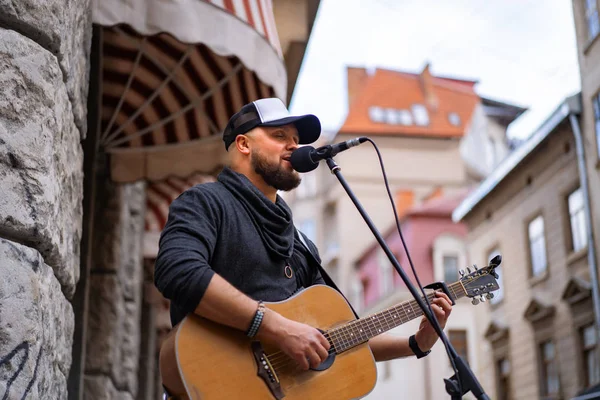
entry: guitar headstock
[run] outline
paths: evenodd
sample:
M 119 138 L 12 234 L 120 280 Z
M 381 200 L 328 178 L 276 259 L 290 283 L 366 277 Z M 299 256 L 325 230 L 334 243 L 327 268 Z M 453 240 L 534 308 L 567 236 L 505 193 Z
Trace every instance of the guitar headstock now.
M 498 255 L 491 259 L 487 266 L 478 269 L 476 265 L 473 266 L 474 270 L 472 271 L 468 266 L 465 272 L 464 270 L 459 271 L 461 277 L 460 281 L 464 287 L 467 297 L 472 297 L 472 305 L 477 305 L 480 301 L 483 302 L 487 299 L 491 299 L 495 296 L 492 292 L 499 289 L 499 285 L 497 281 L 498 275 L 495 270 L 500 264 L 502 260 L 502 256 Z

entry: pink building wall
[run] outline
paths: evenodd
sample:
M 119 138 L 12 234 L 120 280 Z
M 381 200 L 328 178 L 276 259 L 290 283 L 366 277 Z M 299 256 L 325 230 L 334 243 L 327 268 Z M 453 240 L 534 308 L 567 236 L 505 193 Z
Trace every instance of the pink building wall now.
M 402 222 L 401 227 L 406 243 L 421 284 L 426 285 L 434 281 L 433 255 L 433 245 L 436 239 L 443 234 L 453 234 L 464 238 L 468 229 L 462 224 L 454 224 L 449 217 L 414 215 L 408 217 Z M 358 265 L 359 275 L 364 287 L 364 304 L 367 308 L 381 299 L 383 295 L 381 291 L 382 286 L 378 252 L 382 251 L 379 244 L 375 242 L 375 246 L 371 247 L 360 260 Z M 395 226 L 384 237 L 386 242 L 413 283 L 416 283 L 398 233 Z M 394 290 L 406 288 L 397 272 L 392 266 L 391 277 L 394 281 Z

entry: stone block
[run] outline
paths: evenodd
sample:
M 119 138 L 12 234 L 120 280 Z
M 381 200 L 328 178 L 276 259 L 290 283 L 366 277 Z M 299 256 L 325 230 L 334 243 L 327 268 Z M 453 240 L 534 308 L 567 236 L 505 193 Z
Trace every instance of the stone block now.
M 52 267 L 66 295 L 72 297 L 79 275 L 79 257 L 82 219 L 83 157 L 79 133 L 74 123 L 70 103 L 56 58 L 50 53 L 31 40 L 13 31 L 0 29 L 0 185 L 3 189 L 3 194 L 0 198 L 0 236 L 25 244 L 38 250 L 42 255 L 46 263 Z
M 122 278 L 125 300 L 141 304 L 143 274 L 143 251 L 142 247 L 143 241 L 145 222 L 144 218 L 145 202 L 145 184 L 141 182 L 139 183 L 122 185 L 122 193 L 124 205 L 124 209 L 123 222 L 122 226 L 124 230 L 122 237 L 124 241 L 122 248 L 121 261 L 122 266 L 119 271 Z
M 141 340 L 140 323 L 141 313 L 140 304 L 129 302 L 125 304 L 126 317 L 123 321 L 123 334 L 120 341 L 120 362 L 114 372 L 114 378 L 120 388 L 125 388 L 134 395 L 137 395 L 138 387 L 138 375 L 140 356 L 140 348 Z
M 135 395 L 137 391 L 137 378 L 139 365 L 140 343 L 140 331 L 141 303 L 124 302 L 122 286 L 117 275 L 113 274 L 93 275 L 90 296 L 93 301 L 90 310 L 88 329 L 86 363 L 86 371 L 91 371 L 95 374 L 110 377 L 112 382 L 119 388 Z
M 99 375 L 101 376 L 86 376 L 84 379 L 84 399 L 105 400 L 113 400 L 117 399 L 122 400 L 133 400 L 135 396 L 125 391 L 119 391 L 109 377 Z
M 95 274 L 91 276 L 90 289 L 90 299 L 92 303 L 89 310 L 87 337 L 86 370 L 104 374 L 109 377 L 120 362 L 121 340 L 124 328 L 123 323 L 125 316 L 125 303 L 123 299 L 121 286 L 115 274 Z
M 75 121 L 83 139 L 86 131 L 87 99 L 89 71 L 89 60 L 92 32 L 92 12 L 90 0 L 71 1 L 67 0 L 0 0 L 0 26 L 19 32 L 36 42 L 56 56 L 60 64 L 61 78 L 66 84 L 68 94 L 73 106 Z
M 71 363 L 71 351 L 74 326 L 74 317 L 72 308 L 60 289 L 60 285 L 49 266 L 45 264 L 40 254 L 35 250 L 11 241 L 0 239 L 0 339 L 0 398 L 5 399 L 32 398 L 63 399 L 67 397 L 67 379 Z

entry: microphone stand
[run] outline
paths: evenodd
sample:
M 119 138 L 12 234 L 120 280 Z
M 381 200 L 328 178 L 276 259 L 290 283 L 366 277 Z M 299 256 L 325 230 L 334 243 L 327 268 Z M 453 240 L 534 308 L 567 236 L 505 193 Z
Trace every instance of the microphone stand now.
M 490 397 L 486 394 L 472 371 L 468 365 L 458 354 L 433 316 L 429 311 L 423 300 L 393 254 L 370 218 L 352 191 L 347 182 L 341 173 L 341 169 L 332 158 L 327 158 L 326 162 L 332 174 L 336 176 L 368 226 L 390 261 L 398 273 L 416 301 L 426 317 L 438 335 L 444 342 L 448 344 L 449 350 L 458 371 L 458 376 L 454 375 L 448 379 L 444 379 L 447 392 L 450 394 L 452 400 L 459 400 L 470 390 L 478 400 L 490 400 Z M 462 394 L 459 388 L 462 387 Z

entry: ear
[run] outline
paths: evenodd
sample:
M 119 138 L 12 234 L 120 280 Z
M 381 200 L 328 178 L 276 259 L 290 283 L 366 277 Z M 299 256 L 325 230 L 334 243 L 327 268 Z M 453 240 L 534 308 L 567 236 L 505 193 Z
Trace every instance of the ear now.
M 250 154 L 250 143 L 249 138 L 245 135 L 237 135 L 235 139 L 235 145 L 237 149 L 241 154 L 245 154 L 246 155 Z

